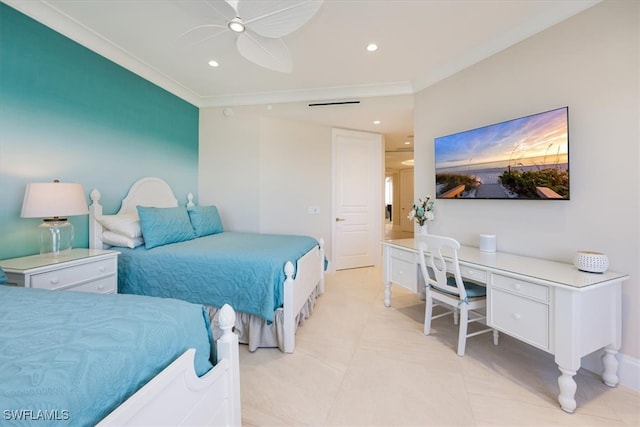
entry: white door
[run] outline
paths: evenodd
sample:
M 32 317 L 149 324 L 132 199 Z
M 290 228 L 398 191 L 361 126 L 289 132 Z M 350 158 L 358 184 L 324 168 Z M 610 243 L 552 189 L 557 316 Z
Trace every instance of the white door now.
M 400 218 L 401 230 L 407 232 L 414 232 L 414 226 L 413 221 L 409 220 L 408 217 L 414 202 L 414 170 L 412 168 L 400 170 Z
M 380 244 L 382 233 L 382 221 L 384 210 L 382 194 L 383 190 L 382 135 L 373 133 L 361 132 L 339 129 L 332 130 L 333 179 L 333 201 L 332 258 L 334 268 L 338 270 L 376 265 L 381 253 Z

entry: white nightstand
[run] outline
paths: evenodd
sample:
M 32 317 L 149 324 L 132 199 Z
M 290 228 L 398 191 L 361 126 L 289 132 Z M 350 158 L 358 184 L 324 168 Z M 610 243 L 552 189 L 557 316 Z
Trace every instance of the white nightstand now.
M 73 249 L 61 255 L 43 254 L 10 259 L 0 260 L 0 265 L 8 277 L 7 285 L 11 285 L 53 290 L 68 290 L 90 292 L 106 294 L 117 293 L 117 251 L 90 249 Z

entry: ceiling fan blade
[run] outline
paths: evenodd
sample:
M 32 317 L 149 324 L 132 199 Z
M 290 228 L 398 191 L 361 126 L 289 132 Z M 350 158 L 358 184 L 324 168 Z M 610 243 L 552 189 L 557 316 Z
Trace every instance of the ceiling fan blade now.
M 281 72 L 291 72 L 293 67 L 291 56 L 287 47 L 281 39 L 276 39 L 263 37 L 250 31 L 246 31 L 237 38 L 237 47 L 239 52 L 243 57 L 252 62 L 265 68 Z
M 227 24 L 228 20 L 235 18 L 236 12 L 233 6 L 225 1 L 215 0 L 181 1 L 176 2 L 176 6 L 183 10 L 187 15 L 194 17 L 193 21 L 199 25 L 192 26 L 177 37 L 176 42 L 183 46 L 194 46 L 218 37 L 229 31 Z
M 206 42 L 227 32 L 228 29 L 226 25 L 207 24 L 198 26 L 187 31 L 182 34 L 177 38 L 177 42 L 185 46 L 194 46 Z
M 224 19 L 225 22 L 229 21 L 237 16 L 237 11 L 233 0 L 228 1 L 226 0 L 208 0 L 204 3 L 215 11 L 216 15 Z
M 260 1 L 250 0 L 238 0 L 238 13 L 244 23 L 256 33 L 262 36 L 272 38 L 277 38 L 282 37 L 295 31 L 308 22 L 319 9 L 324 0 L 267 0 Z

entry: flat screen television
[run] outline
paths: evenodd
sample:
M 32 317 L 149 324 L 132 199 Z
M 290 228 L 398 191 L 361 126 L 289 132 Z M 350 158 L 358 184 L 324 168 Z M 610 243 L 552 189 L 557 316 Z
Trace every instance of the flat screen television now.
M 556 109 L 478 128 L 436 138 L 434 142 L 435 150 L 436 198 L 441 199 L 461 198 L 466 199 L 512 199 L 569 200 L 569 152 L 568 107 Z

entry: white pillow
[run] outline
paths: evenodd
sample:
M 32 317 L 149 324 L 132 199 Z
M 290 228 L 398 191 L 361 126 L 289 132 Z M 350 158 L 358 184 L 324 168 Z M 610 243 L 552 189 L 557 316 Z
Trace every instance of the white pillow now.
M 102 235 L 102 241 L 107 244 L 113 246 L 134 248 L 140 246 L 144 244 L 144 240 L 140 237 L 135 238 L 131 238 L 111 231 L 104 231 Z
M 134 214 L 122 214 L 118 215 L 104 215 L 97 219 L 105 229 L 130 238 L 138 238 L 142 236 L 142 233 L 139 218 Z

